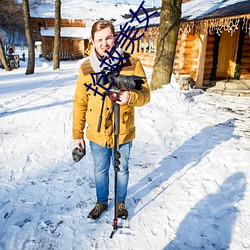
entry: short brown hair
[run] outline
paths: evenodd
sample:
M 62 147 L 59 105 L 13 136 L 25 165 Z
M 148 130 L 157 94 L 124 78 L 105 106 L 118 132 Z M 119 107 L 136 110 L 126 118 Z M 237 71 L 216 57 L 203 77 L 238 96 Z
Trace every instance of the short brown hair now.
M 115 31 L 114 26 L 110 21 L 104 20 L 100 20 L 96 22 L 95 22 L 92 27 L 91 33 L 91 37 L 93 41 L 94 39 L 94 34 L 99 31 L 108 27 L 110 28 L 113 34 L 114 35 L 115 35 Z

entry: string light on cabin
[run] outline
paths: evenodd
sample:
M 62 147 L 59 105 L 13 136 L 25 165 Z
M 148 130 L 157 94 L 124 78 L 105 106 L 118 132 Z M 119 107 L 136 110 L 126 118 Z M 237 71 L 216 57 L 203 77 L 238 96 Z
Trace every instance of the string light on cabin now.
M 210 21 L 208 25 L 209 32 L 211 35 L 213 31 L 215 31 L 217 35 L 221 35 L 223 31 L 227 31 L 232 36 L 233 34 L 238 28 L 240 20 L 239 18 L 225 18 L 221 19 L 216 19 L 211 22 L 212 21 L 208 20 Z
M 194 30 L 195 27 L 196 29 L 195 24 L 194 22 L 184 22 L 186 23 L 181 23 L 180 25 L 179 32 L 180 34 L 184 34 L 185 36 L 189 34 L 190 32 Z
M 250 25 L 249 18 L 245 17 L 244 16 L 242 30 L 246 29 L 245 30 L 245 33 L 249 35 L 250 37 Z
M 205 36 L 208 34 L 213 34 L 213 32 L 220 36 L 224 31 L 229 32 L 231 36 L 233 35 L 235 31 L 239 29 L 240 21 L 243 20 L 242 28 L 249 36 L 250 34 L 250 21 L 248 16 L 244 16 L 244 17 L 221 18 L 215 19 L 205 20 L 198 22 L 189 22 L 181 23 L 180 26 L 179 33 L 186 35 L 192 32 L 195 33 L 201 33 L 202 31 Z

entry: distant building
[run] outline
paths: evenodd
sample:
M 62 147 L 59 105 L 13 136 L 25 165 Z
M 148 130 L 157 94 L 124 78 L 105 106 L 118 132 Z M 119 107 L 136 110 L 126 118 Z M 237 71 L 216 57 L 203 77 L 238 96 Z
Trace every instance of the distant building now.
M 67 59 L 72 58 L 79 59 L 89 55 L 91 38 L 90 40 L 90 32 L 93 22 L 100 19 L 107 19 L 113 21 L 129 11 L 130 8 L 136 10 L 139 6 L 124 4 L 117 4 L 105 2 L 100 2 L 100 3 L 90 0 L 85 0 L 84 2 L 81 0 L 62 0 L 61 9 L 61 28 L 60 59 Z M 31 10 L 31 16 L 33 35 L 35 42 L 40 41 L 41 43 L 41 57 L 46 58 L 51 58 L 53 50 L 54 40 L 54 33 L 55 15 L 54 11 L 55 7 L 51 0 L 46 3 L 41 5 L 37 9 Z

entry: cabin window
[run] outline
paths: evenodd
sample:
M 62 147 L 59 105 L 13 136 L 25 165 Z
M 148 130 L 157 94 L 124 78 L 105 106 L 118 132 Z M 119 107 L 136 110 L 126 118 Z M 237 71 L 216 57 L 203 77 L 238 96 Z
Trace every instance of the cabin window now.
M 155 53 L 155 38 L 151 38 L 150 41 L 150 53 Z
M 154 38 L 143 38 L 139 40 L 137 40 L 136 52 L 139 53 L 153 53 L 151 54 L 155 53 L 156 49 L 156 39 Z

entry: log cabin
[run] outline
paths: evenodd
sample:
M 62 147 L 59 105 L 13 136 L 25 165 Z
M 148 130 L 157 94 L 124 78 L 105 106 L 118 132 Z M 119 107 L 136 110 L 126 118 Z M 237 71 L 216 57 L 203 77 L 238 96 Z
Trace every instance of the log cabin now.
M 89 32 L 90 32 L 88 27 L 92 24 L 92 20 L 75 20 L 61 19 L 61 29 L 60 52 L 60 60 L 75 59 L 80 59 L 87 55 L 87 51 L 89 40 Z M 54 28 L 55 18 L 42 18 L 34 17 L 30 20 L 32 20 L 33 32 L 33 36 L 35 41 L 41 41 L 41 54 L 40 56 L 49 60 L 52 60 L 52 55 L 54 43 Z
M 81 1 L 83 0 L 74 0 L 70 1 L 66 0 L 61 0 L 61 27 L 60 54 L 60 59 L 79 59 L 85 56 L 89 55 L 91 43 L 90 32 L 91 27 L 94 21 L 101 19 L 107 19 L 113 21 L 119 18 L 123 14 L 128 13 L 130 9 L 137 9 L 139 5 L 123 4 L 118 4 L 107 2 L 98 3 L 97 1 L 89 0 Z M 46 1 L 44 4 L 40 5 L 36 8 L 31 10 L 31 21 L 33 33 L 34 42 L 41 42 L 41 57 L 51 60 L 52 58 L 53 44 L 54 44 L 55 4 L 51 1 Z
M 231 87 L 236 89 L 242 88 L 246 90 L 242 95 L 250 95 L 250 64 L 250 1 L 243 0 L 219 1 L 212 0 L 208 1 L 195 0 L 189 1 L 187 0 L 182 2 L 182 14 L 178 37 L 173 70 L 173 72 L 178 79 L 182 78 L 187 79 L 189 83 L 196 87 L 207 89 L 219 84 L 223 92 L 228 81 Z M 132 36 L 138 29 L 137 38 L 144 33 L 142 37 L 134 43 L 133 53 L 140 59 L 145 66 L 153 68 L 159 32 L 160 18 L 160 14 L 154 16 L 150 19 L 148 29 L 145 32 L 145 25 L 136 23 L 134 32 L 130 35 Z M 122 20 L 115 22 L 118 33 L 121 27 L 128 21 L 129 14 Z M 155 10 L 148 11 L 149 16 Z M 132 52 L 132 44 L 128 50 Z
M 177 43 L 173 72 L 178 79 L 188 79 L 188 84 L 196 87 L 205 89 L 210 88 L 218 84 L 224 84 L 228 81 L 237 80 L 234 85 L 241 88 L 250 89 L 250 0 L 229 0 L 231 1 L 217 0 L 204 1 L 198 0 L 183 0 L 182 7 L 182 14 Z M 139 6 L 125 5 L 114 5 L 110 3 L 106 6 L 103 2 L 101 13 L 93 14 L 94 6 L 90 12 L 90 16 L 84 7 L 83 10 L 84 14 L 79 15 L 71 8 L 67 8 L 71 10 L 70 15 L 66 9 L 62 12 L 67 13 L 62 16 L 61 27 L 61 59 L 77 59 L 89 55 L 91 45 L 90 34 L 90 28 L 95 20 L 102 18 L 113 20 L 118 19 L 114 22 L 118 34 L 120 25 L 124 24 L 129 16 L 129 9 L 136 10 Z M 154 16 L 150 19 L 148 29 L 144 32 L 143 24 L 138 24 L 134 27 L 139 30 L 137 37 L 144 33 L 145 35 L 135 42 L 133 52 L 142 62 L 144 66 L 153 68 L 156 53 L 160 21 L 160 8 L 151 8 L 147 10 L 149 14 L 157 10 L 159 14 Z M 49 59 L 48 55 L 53 51 L 54 32 L 54 13 L 44 16 L 42 11 L 37 11 L 38 15 L 32 15 L 33 33 L 34 39 L 42 41 L 42 52 L 41 56 Z M 116 16 L 109 15 L 116 12 Z M 61 5 L 66 8 L 66 4 Z M 85 14 L 85 18 L 80 17 Z M 117 8 L 112 11 L 111 8 Z M 124 18 L 120 18 L 122 14 Z

